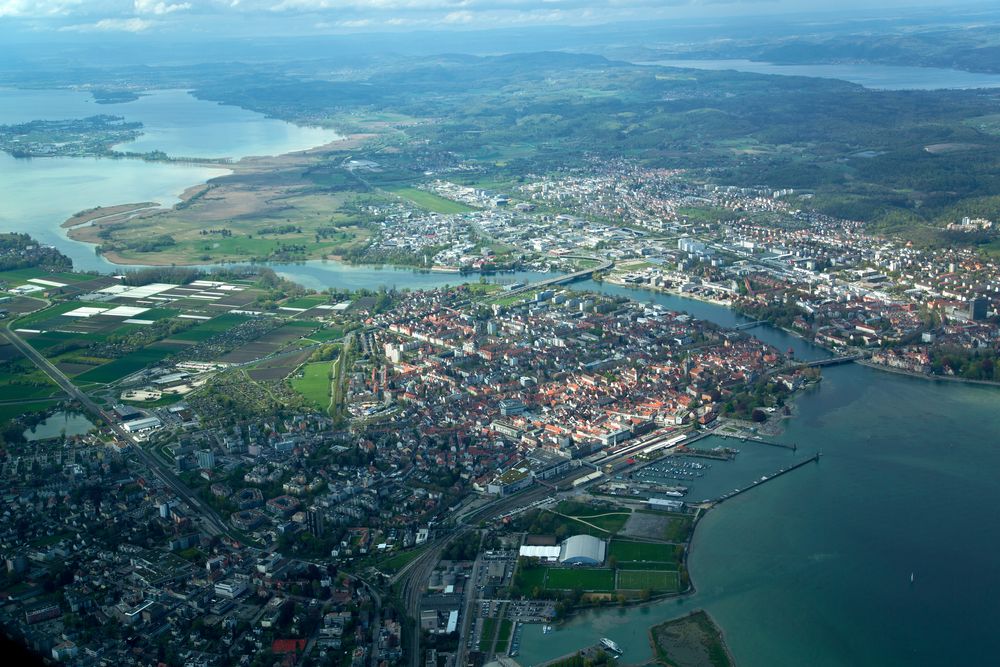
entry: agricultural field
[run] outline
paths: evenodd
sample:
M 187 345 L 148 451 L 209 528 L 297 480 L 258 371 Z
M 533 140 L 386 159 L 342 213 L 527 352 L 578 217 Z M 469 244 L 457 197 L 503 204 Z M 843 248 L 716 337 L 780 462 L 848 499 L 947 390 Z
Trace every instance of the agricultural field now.
M 73 379 L 77 382 L 112 383 L 154 364 L 158 363 L 172 354 L 175 350 L 162 346 L 150 346 L 131 353 L 123 357 L 81 373 Z
M 210 320 L 205 320 L 191 328 L 183 332 L 172 337 L 173 340 L 200 342 L 208 339 L 220 333 L 227 331 L 232 328 L 249 320 L 250 318 L 246 316 L 237 314 L 227 313 L 213 318 Z
M 300 350 L 302 351 L 284 353 L 270 358 L 256 365 L 251 369 L 247 371 L 252 380 L 264 382 L 282 380 L 298 368 L 310 355 L 310 350 Z
M 324 305 L 330 301 L 329 297 L 321 295 L 310 295 L 287 301 L 281 304 L 281 308 L 292 309 L 298 309 L 307 310 L 319 305 Z
M 39 268 L 25 268 L 0 272 L 0 281 L 14 286 L 19 285 L 34 279 L 38 279 L 70 285 L 95 279 L 95 276 L 91 275 L 67 272 L 52 272 Z
M 48 321 L 74 309 L 78 308 L 80 304 L 76 302 L 69 301 L 58 303 L 42 310 L 37 311 L 19 318 L 11 324 L 11 329 L 28 328 L 39 328 L 40 324 Z
M 310 322 L 289 322 L 264 334 L 255 340 L 245 343 L 219 359 L 228 363 L 243 363 L 264 358 L 279 351 L 287 344 L 309 334 L 315 325 Z

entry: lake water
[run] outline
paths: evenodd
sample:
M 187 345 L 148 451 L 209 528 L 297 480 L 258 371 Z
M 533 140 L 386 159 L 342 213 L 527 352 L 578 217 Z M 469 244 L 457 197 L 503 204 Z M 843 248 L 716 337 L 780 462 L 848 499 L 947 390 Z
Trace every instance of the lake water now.
M 341 138 L 334 130 L 292 124 L 237 107 L 199 100 L 184 90 L 163 90 L 144 93 L 137 100 L 118 104 L 97 104 L 89 93 L 72 90 L 29 90 L 0 88 L 0 124 L 22 123 L 33 120 L 60 120 L 106 114 L 124 117 L 128 121 L 143 122 L 143 134 L 137 140 L 117 145 L 118 150 L 134 152 L 165 151 L 170 157 L 219 158 L 239 159 L 251 155 L 275 155 L 309 149 Z
M 171 207 L 185 189 L 229 172 L 223 169 L 186 164 L 103 158 L 49 158 L 17 159 L 0 152 L 0 231 L 27 231 L 42 243 L 53 245 L 73 259 L 75 269 L 111 272 L 123 270 L 96 254 L 92 245 L 69 240 L 60 225 L 75 212 L 92 207 L 152 200 Z M 270 155 L 308 149 L 340 138 L 333 130 L 301 127 L 236 107 L 198 100 L 183 90 L 153 91 L 128 104 L 97 105 L 88 93 L 66 90 L 27 90 L 0 88 L 0 125 L 40 119 L 57 120 L 106 113 L 144 122 L 143 136 L 118 148 L 133 151 L 163 150 L 170 156 L 203 157 Z M 302 263 L 269 265 L 283 276 L 315 289 L 396 287 L 427 288 L 478 280 L 478 276 L 419 272 L 391 267 L 353 266 L 327 259 Z M 530 271 L 488 277 L 491 282 L 531 280 L 541 276 Z
M 1 88 L 0 93 L 0 125 L 40 119 L 51 120 L 86 117 L 104 112 L 144 123 L 144 134 L 138 140 L 120 145 L 119 149 L 142 152 L 160 149 L 173 157 L 229 157 L 237 159 L 250 155 L 272 155 L 306 149 L 336 140 L 340 136 L 332 130 L 301 127 L 236 107 L 198 100 L 184 91 L 155 91 L 132 102 L 109 105 L 96 104 L 88 93 L 68 90 L 28 90 Z M 16 159 L 4 153 L 0 157 L 0 231 L 29 231 L 41 242 L 54 245 L 72 258 L 76 269 L 110 272 L 116 267 L 94 253 L 93 245 L 70 241 L 59 225 L 75 212 L 92 207 L 153 200 L 170 207 L 184 190 L 229 171 L 196 165 L 101 158 L 48 158 Z
M 716 463 L 701 488 L 703 496 L 738 485 L 746 479 L 822 450 L 822 459 L 740 495 L 707 514 L 696 530 L 689 567 L 697 590 L 693 596 L 625 610 L 615 609 L 583 613 L 544 638 L 539 627 L 525 628 L 518 660 L 527 666 L 568 653 L 608 635 L 627 650 L 621 661 L 634 664 L 651 657 L 646 634 L 648 627 L 696 608 L 706 608 L 720 623 L 740 667 L 784 665 L 836 666 L 991 665 L 1000 648 L 1000 637 L 993 630 L 1000 621 L 1000 572 L 993 553 L 1000 543 L 1000 524 L 994 517 L 1000 494 L 995 472 L 1000 466 L 1000 390 L 990 387 L 932 382 L 883 372 L 857 365 L 824 368 L 821 384 L 796 398 L 797 413 L 778 440 L 799 445 L 797 452 L 749 450 L 750 443 L 737 445 L 744 450 L 733 464 Z M 688 311 L 724 324 L 733 323 L 734 313 L 722 307 L 639 290 L 592 284 L 595 288 Z M 752 331 L 765 341 L 784 348 L 788 335 L 767 326 Z
M 695 59 L 670 59 L 640 64 L 693 69 L 718 70 L 729 70 L 752 73 L 838 79 L 859 84 L 867 88 L 891 90 L 923 90 L 993 88 L 1000 87 L 1000 74 L 975 73 L 950 69 L 864 64 L 843 64 L 787 65 L 738 59 L 699 60 Z
M 33 441 L 66 436 L 84 435 L 94 428 L 94 424 L 84 415 L 76 413 L 68 413 L 59 411 L 53 414 L 38 424 L 32 429 L 25 430 L 23 434 L 26 440 Z
M 933 383 L 852 365 L 825 369 L 822 384 L 796 399 L 798 413 L 781 437 L 800 446 L 797 453 L 755 450 L 718 472 L 728 476 L 714 483 L 721 489 L 784 460 L 823 450 L 823 460 L 767 483 L 709 513 L 696 532 L 690 566 L 697 593 L 690 598 L 629 609 L 583 614 L 543 639 L 540 628 L 527 628 L 522 639 L 521 661 L 528 665 L 575 650 L 607 635 L 626 648 L 625 662 L 633 663 L 648 658 L 647 627 L 699 606 L 708 609 L 722 626 L 740 665 L 989 665 L 1000 650 L 999 572 L 993 551 L 1000 545 L 1000 523 L 994 519 L 1000 495 L 995 471 L 1000 469 L 1000 391 L 986 387 Z M 183 190 L 219 172 L 196 167 L 111 160 L 16 160 L 0 155 L 0 229 L 26 231 L 65 250 L 81 268 L 112 269 L 87 246 L 66 241 L 57 225 L 74 212 L 94 205 L 153 200 L 170 205 Z M 132 104 L 196 105 L 188 111 L 213 118 L 213 132 L 223 136 L 210 150 L 232 155 L 265 153 L 246 127 L 246 112 L 173 93 L 123 105 L 97 106 L 76 94 L 48 91 L 0 92 L 0 120 L 7 122 L 42 117 L 72 117 L 100 112 L 123 113 Z M 311 287 L 429 286 L 460 282 L 460 276 L 311 262 L 275 268 Z M 588 282 L 579 286 L 651 301 L 729 326 L 744 319 L 722 307 L 668 295 Z M 826 353 L 771 327 L 751 330 L 757 336 L 806 360 Z M 151 121 L 147 129 L 167 152 L 197 145 L 165 121 L 158 127 Z M 231 112 L 232 123 L 220 122 L 215 114 Z

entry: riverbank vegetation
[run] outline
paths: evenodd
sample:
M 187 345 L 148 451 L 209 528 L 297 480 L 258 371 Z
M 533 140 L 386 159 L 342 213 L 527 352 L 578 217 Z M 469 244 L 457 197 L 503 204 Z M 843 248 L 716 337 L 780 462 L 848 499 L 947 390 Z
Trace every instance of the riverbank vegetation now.
M 721 630 L 707 612 L 699 610 L 681 618 L 669 621 L 650 628 L 650 639 L 656 660 L 667 667 L 734 667 L 735 662 L 726 645 Z

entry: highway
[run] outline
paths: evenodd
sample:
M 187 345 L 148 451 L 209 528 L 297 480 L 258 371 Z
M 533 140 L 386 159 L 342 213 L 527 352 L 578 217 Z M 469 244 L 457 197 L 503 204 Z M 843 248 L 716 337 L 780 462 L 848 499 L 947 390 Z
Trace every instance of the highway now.
M 206 531 L 214 535 L 225 535 L 233 539 L 223 521 L 214 510 L 195 496 L 191 492 L 165 465 L 138 445 L 129 433 L 118 424 L 115 419 L 72 383 L 68 377 L 9 328 L 8 322 L 0 331 L 4 337 L 26 357 L 48 376 L 72 398 L 79 402 L 91 415 L 103 421 L 115 434 L 121 440 L 131 445 L 131 449 L 148 468 L 195 512 L 202 520 Z

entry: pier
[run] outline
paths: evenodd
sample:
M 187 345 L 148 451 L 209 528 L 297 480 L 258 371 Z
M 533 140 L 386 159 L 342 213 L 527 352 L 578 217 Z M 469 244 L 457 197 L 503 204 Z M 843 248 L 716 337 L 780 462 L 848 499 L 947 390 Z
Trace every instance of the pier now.
M 749 442 L 788 449 L 797 450 L 797 443 L 783 443 L 769 440 L 756 436 L 739 435 L 730 433 L 715 432 L 711 434 L 721 437 L 735 439 L 744 442 Z
M 785 468 L 782 468 L 769 476 L 766 476 L 754 481 L 746 487 L 739 488 L 727 493 L 712 501 L 711 506 L 720 504 L 725 501 L 728 500 L 770 481 L 795 470 L 810 463 L 818 463 L 822 453 L 817 453 L 809 458 Z
M 561 663 L 577 656 L 581 656 L 586 660 L 591 660 L 606 652 L 599 643 L 594 645 L 585 647 L 541 664 L 536 667 L 547 667 Z

